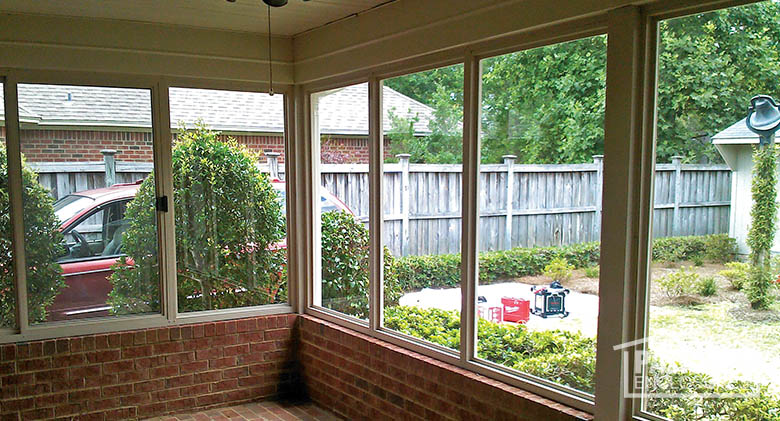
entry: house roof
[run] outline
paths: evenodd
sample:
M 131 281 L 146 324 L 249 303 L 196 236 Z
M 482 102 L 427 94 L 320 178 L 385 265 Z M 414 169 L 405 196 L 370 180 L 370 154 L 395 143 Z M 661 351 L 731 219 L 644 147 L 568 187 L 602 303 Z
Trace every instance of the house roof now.
M 130 128 L 151 128 L 151 100 L 149 91 L 142 89 L 51 85 L 20 84 L 18 89 L 19 101 L 19 118 L 22 123 L 43 128 L 49 127 Z M 249 92 L 181 88 L 170 88 L 171 128 L 192 127 L 200 119 L 211 129 L 225 132 L 282 133 L 284 129 L 283 96 Z M 359 135 L 364 136 L 368 134 L 368 87 L 366 83 L 329 91 L 320 99 L 319 120 L 322 133 L 334 135 Z M 390 130 L 389 111 L 407 118 L 420 117 L 414 125 L 415 135 L 429 135 L 428 125 L 433 115 L 433 109 L 388 87 L 384 87 L 385 120 L 383 129 Z M 3 105 L 0 100 L 0 113 Z
M 759 136 L 748 129 L 746 124 L 745 117 L 712 137 L 712 143 L 716 145 L 733 144 L 759 144 Z

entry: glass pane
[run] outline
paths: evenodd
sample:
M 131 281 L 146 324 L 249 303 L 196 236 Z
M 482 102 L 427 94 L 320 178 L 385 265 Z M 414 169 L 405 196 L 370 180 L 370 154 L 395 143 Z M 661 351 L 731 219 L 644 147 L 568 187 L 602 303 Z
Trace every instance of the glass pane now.
M 646 377 L 642 378 L 640 364 L 630 374 L 644 381 L 644 409 L 648 412 L 676 420 L 773 419 L 780 417 L 780 363 L 780 306 L 776 280 L 780 271 L 776 255 L 780 250 L 780 237 L 776 235 L 777 151 L 775 145 L 761 146 L 759 136 L 748 128 L 745 120 L 753 96 L 768 95 L 779 99 L 777 59 L 780 55 L 780 6 L 775 1 L 760 3 L 663 21 L 659 25 L 659 55 L 656 153 L 652 256 L 648 294 L 646 343 L 625 352 L 642 352 Z M 757 103 L 755 117 L 770 116 L 766 129 L 774 129 L 776 107 L 769 102 Z
M 12 257 L 11 227 L 10 214 L 10 204 L 8 195 L 9 183 L 7 167 L 6 136 L 5 124 L 0 129 L 0 328 L 5 327 L 11 328 L 16 326 L 14 277 Z M 4 105 L 0 100 L 0 111 L 4 109 Z M 0 92 L 1 94 L 4 86 L 0 83 Z M 0 93 L 1 101 L 3 97 Z
M 154 190 L 150 90 L 142 89 L 30 84 L 20 84 L 18 90 L 22 154 L 25 160 L 23 178 L 24 188 L 25 245 L 30 323 L 113 315 L 160 312 L 160 288 L 157 258 L 157 235 Z
M 385 254 L 383 323 L 385 327 L 455 350 L 459 349 L 460 336 L 461 280 L 460 259 L 461 247 L 463 64 L 451 66 L 385 80 L 383 89 L 385 156 L 384 177 L 384 238 Z
M 368 144 L 368 85 L 363 83 L 312 95 L 312 115 L 316 150 L 314 158 L 317 170 L 315 178 L 322 182 L 315 190 L 314 224 L 315 228 L 315 261 L 320 263 L 319 275 L 314 287 L 314 304 L 329 309 L 364 320 L 368 320 L 369 264 L 368 226 L 369 222 Z
M 180 312 L 237 308 L 287 302 L 287 254 L 284 174 L 280 171 L 284 147 L 283 96 L 261 93 L 181 88 L 170 88 L 171 122 L 175 126 L 172 156 L 176 234 L 178 308 Z
M 606 55 L 606 36 L 597 36 L 489 58 L 481 61 L 481 139 L 479 247 L 478 324 L 477 357 L 523 373 L 590 394 L 594 393 L 594 380 L 598 310 L 600 221 Z

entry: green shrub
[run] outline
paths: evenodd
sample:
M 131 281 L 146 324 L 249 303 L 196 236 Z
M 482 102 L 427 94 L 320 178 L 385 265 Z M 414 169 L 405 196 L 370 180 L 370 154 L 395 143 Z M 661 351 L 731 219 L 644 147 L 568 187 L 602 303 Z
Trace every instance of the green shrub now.
M 745 291 L 748 299 L 753 309 L 767 309 L 774 301 L 775 278 L 769 268 L 769 265 L 761 265 L 759 266 L 751 266 L 748 274 Z
M 593 393 L 594 389 L 596 344 L 594 339 L 584 337 L 580 334 L 557 330 L 545 331 L 530 331 L 523 325 L 498 324 L 479 318 L 478 327 L 477 356 L 491 362 L 586 392 Z M 723 420 L 753 420 L 780 421 L 780 399 L 769 392 L 766 386 L 750 382 L 738 381 L 721 384 L 715 384 L 709 376 L 660 363 L 650 355 L 648 366 L 647 393 L 668 395 L 689 395 L 677 397 L 651 398 L 647 400 L 647 411 L 675 420 L 689 421 L 700 420 L 718 421 Z M 458 349 L 460 341 L 460 316 L 458 312 L 435 309 L 422 309 L 414 307 L 394 307 L 385 309 L 385 327 L 453 349 Z M 742 393 L 746 398 L 722 399 L 705 398 L 694 394 L 720 394 L 725 393 Z
M 698 257 L 693 258 L 692 263 L 695 265 L 693 266 L 699 267 L 703 266 L 704 262 L 702 258 L 697 256 Z
M 257 169 L 256 156 L 233 140 L 221 141 L 216 133 L 199 126 L 195 130 L 182 133 L 173 148 L 172 165 L 174 195 L 172 203 L 176 220 L 177 295 L 179 311 L 211 310 L 282 302 L 286 300 L 285 251 L 274 245 L 284 238 L 285 221 L 278 195 L 266 176 Z M 133 201 L 128 205 L 126 215 L 129 225 L 123 237 L 123 248 L 129 257 L 120 259 L 110 279 L 113 287 L 108 300 L 114 314 L 159 311 L 160 301 L 159 283 L 155 281 L 158 269 L 155 199 L 155 182 L 153 173 L 141 185 Z
M 41 322 L 46 320 L 47 314 L 46 309 L 65 285 L 60 265 L 55 261 L 64 251 L 62 245 L 63 237 L 59 230 L 60 223 L 53 210 L 53 201 L 47 189 L 38 183 L 37 174 L 23 162 L 22 167 L 22 198 L 27 282 L 28 286 L 28 313 L 30 322 Z M 8 172 L 7 163 L 7 155 L 4 142 L 0 142 L 0 327 L 12 327 L 16 325 L 15 311 L 14 269 L 12 259 L 12 251 Z
M 718 286 L 714 278 L 714 277 L 709 276 L 700 279 L 696 287 L 698 291 L 699 295 L 706 297 L 712 296 L 718 293 Z
M 563 258 L 558 257 L 551 260 L 544 268 L 544 275 L 550 278 L 554 281 L 557 281 L 562 283 L 571 279 L 573 274 L 574 266 L 571 265 Z
M 600 274 L 600 269 L 599 265 L 594 265 L 596 266 L 587 267 L 584 269 L 584 273 L 586 277 L 591 278 L 599 278 Z
M 729 268 L 718 273 L 720 275 L 727 279 L 734 290 L 742 290 L 746 283 L 750 268 L 749 263 L 739 262 L 730 262 L 725 265 Z
M 736 241 L 725 234 L 712 234 L 714 235 L 698 236 L 668 237 L 653 240 L 652 256 L 654 261 L 676 262 L 681 261 L 702 261 L 700 262 L 708 261 L 721 263 L 733 260 L 736 249 Z
M 359 318 L 368 318 L 369 279 L 369 243 L 368 230 L 351 214 L 338 210 L 322 213 L 322 306 Z M 396 279 L 394 258 L 386 247 L 384 253 L 384 303 L 388 306 L 396 305 L 401 294 L 401 289 Z
M 678 297 L 692 293 L 700 280 L 700 276 L 689 267 L 682 267 L 677 271 L 665 276 L 658 281 L 658 283 L 662 290 L 671 298 Z

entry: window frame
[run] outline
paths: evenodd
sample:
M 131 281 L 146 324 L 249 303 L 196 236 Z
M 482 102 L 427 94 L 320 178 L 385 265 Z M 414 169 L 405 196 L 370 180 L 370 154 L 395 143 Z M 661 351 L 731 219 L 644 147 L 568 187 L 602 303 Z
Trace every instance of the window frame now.
M 171 137 L 168 91 L 170 87 L 186 87 L 268 93 L 268 83 L 179 77 L 147 76 L 82 72 L 0 68 L 0 78 L 3 82 L 5 112 L 6 140 L 8 155 L 13 253 L 14 267 L 26 267 L 24 260 L 21 191 L 21 156 L 17 90 L 19 84 L 46 84 L 144 89 L 149 90 L 152 122 L 153 152 L 156 196 L 173 197 L 171 166 L 171 143 L 162 141 Z M 27 301 L 26 272 L 15 270 L 14 285 L 17 318 L 15 328 L 0 328 L 0 344 L 63 337 L 114 332 L 269 315 L 293 313 L 297 285 L 288 273 L 288 303 L 178 314 L 176 299 L 176 272 L 174 222 L 173 207 L 167 213 L 157 212 L 158 236 L 158 258 L 160 263 L 161 311 L 155 314 L 99 317 L 31 325 L 27 319 Z M 290 157 L 289 136 L 291 102 L 290 98 L 291 86 L 287 84 L 275 84 L 275 94 L 283 95 L 285 154 Z M 290 185 L 286 182 L 288 238 L 295 236 L 297 227 L 290 223 L 290 215 L 296 211 L 297 204 L 289 199 Z M 288 266 L 297 265 L 297 243 L 288 241 Z M 292 159 L 285 159 L 285 174 L 291 174 Z

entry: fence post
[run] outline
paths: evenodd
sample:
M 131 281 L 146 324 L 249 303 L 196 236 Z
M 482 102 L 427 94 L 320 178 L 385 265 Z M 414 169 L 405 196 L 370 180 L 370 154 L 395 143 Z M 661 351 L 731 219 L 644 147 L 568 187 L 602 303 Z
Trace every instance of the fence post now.
M 600 232 L 602 215 L 603 189 L 603 172 L 604 164 L 603 166 L 604 155 L 592 155 L 593 163 L 597 165 L 596 174 L 595 199 L 595 213 L 593 227 L 593 236 L 596 236 L 591 241 L 600 241 Z
M 278 159 L 281 153 L 275 152 L 264 152 L 265 156 L 267 157 L 267 161 L 271 180 L 280 180 L 279 175 L 279 166 Z
M 409 163 L 410 154 L 398 154 L 395 156 L 399 159 L 399 163 L 401 167 L 401 181 L 400 185 L 401 193 L 401 253 L 402 256 L 409 254 L 409 232 L 410 196 L 410 188 Z
M 105 149 L 100 151 L 103 156 L 104 165 L 105 167 L 105 176 L 104 178 L 106 187 L 110 187 L 116 184 L 116 165 L 115 156 L 117 152 L 116 150 L 109 149 Z
M 682 174 L 681 172 L 682 156 L 674 156 L 671 158 L 675 171 L 675 185 L 674 204 L 673 219 L 672 232 L 674 236 L 678 236 L 681 228 L 681 217 L 680 206 L 682 199 Z
M 512 248 L 512 233 L 513 211 L 514 176 L 513 166 L 517 156 L 513 155 L 505 155 L 502 156 L 504 164 L 507 168 L 506 197 L 506 205 L 505 240 L 504 249 L 508 250 Z

